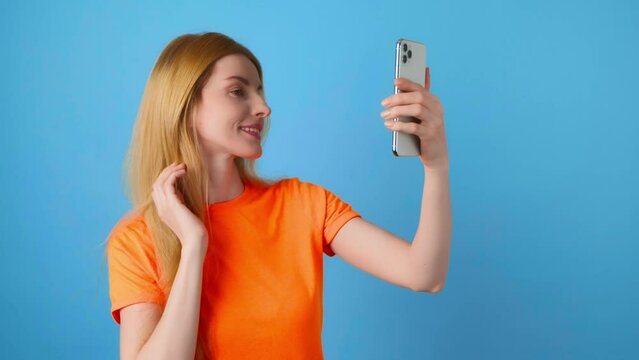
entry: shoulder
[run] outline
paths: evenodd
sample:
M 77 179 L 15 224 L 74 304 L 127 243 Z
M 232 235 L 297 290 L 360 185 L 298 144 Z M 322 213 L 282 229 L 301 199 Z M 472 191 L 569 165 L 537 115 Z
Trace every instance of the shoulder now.
M 278 182 L 278 186 L 287 189 L 294 191 L 300 194 L 305 194 L 313 196 L 319 195 L 324 189 L 323 187 L 312 182 L 302 180 L 298 177 L 292 177 L 283 179 Z
M 278 185 L 280 189 L 278 192 L 280 196 L 286 199 L 287 204 L 294 206 L 294 204 L 301 208 L 301 212 L 310 212 L 316 215 L 321 215 L 326 206 L 327 197 L 327 193 L 324 187 L 312 182 L 303 180 L 299 177 L 292 177 L 283 180 Z
M 148 248 L 153 246 L 150 233 L 143 216 L 132 212 L 129 212 L 122 216 L 113 227 L 108 237 L 107 250 L 111 251 L 115 249 Z
M 288 202 L 299 203 L 305 206 L 317 206 L 322 207 L 326 200 L 327 196 L 325 188 L 315 183 L 301 179 L 300 177 L 290 177 L 279 180 L 274 187 L 276 196 L 286 198 Z

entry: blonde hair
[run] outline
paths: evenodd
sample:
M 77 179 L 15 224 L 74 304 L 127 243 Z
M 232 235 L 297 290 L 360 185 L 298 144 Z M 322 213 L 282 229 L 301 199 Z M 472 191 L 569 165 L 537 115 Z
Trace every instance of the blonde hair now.
M 173 39 L 160 54 L 148 79 L 141 102 L 124 166 L 125 178 L 125 193 L 134 207 L 132 212 L 143 216 L 154 242 L 161 281 L 165 294 L 169 294 L 178 268 L 181 251 L 181 242 L 168 226 L 159 218 L 152 197 L 152 187 L 160 172 L 173 162 L 184 162 L 188 170 L 186 175 L 179 178 L 176 185 L 184 198 L 185 205 L 209 227 L 208 200 L 208 171 L 200 155 L 200 147 L 193 119 L 195 108 L 200 103 L 202 90 L 210 75 L 217 60 L 229 54 L 243 54 L 254 64 L 263 83 L 262 67 L 256 57 L 245 47 L 224 34 L 213 32 L 186 34 Z M 236 157 L 234 161 L 241 178 L 253 186 L 267 187 L 279 180 L 260 177 L 256 172 L 254 159 Z M 196 359 L 210 358 L 205 341 L 198 332 Z M 270 116 L 265 119 L 262 140 L 263 147 L 270 124 Z

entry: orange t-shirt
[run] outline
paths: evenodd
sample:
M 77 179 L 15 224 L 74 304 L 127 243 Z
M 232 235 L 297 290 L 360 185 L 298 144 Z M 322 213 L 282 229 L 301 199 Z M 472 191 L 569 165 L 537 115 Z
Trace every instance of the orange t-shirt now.
M 268 188 L 260 188 L 245 182 L 245 190 L 241 195 L 229 201 L 209 205 L 209 243 L 204 265 L 199 330 L 217 359 L 323 359 L 321 339 L 322 326 L 323 254 L 335 256 L 328 245 L 343 225 L 352 218 L 362 216 L 348 204 L 321 186 L 302 181 L 298 177 L 282 179 Z M 110 235 L 107 247 L 112 318 L 120 325 L 119 310 L 134 303 L 149 302 L 165 305 L 167 298 L 159 286 L 159 275 L 152 239 L 141 215 L 119 220 Z

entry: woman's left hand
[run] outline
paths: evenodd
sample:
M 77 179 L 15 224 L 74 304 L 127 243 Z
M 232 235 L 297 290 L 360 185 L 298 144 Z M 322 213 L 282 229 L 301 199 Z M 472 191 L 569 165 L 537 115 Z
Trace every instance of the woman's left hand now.
M 444 124 L 444 109 L 438 98 L 430 93 L 430 72 L 427 66 L 424 86 L 404 78 L 395 79 L 395 85 L 403 92 L 387 97 L 382 101 L 382 105 L 388 109 L 379 114 L 386 120 L 385 125 L 389 129 L 419 136 L 420 141 L 420 158 L 426 168 L 432 169 L 438 168 L 448 169 L 448 155 Z M 419 122 L 410 122 L 392 121 L 393 118 L 409 116 L 417 118 Z

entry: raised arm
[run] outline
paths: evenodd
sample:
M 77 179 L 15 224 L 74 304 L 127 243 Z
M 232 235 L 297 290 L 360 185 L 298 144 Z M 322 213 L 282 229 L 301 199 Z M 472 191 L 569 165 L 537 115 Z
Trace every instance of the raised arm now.
M 333 251 L 348 262 L 357 267 L 391 283 L 418 291 L 438 293 L 443 288 L 448 269 L 452 228 L 452 220 L 449 184 L 449 166 L 447 144 L 444 126 L 444 109 L 438 97 L 430 93 L 430 69 L 426 68 L 425 86 L 403 78 L 396 79 L 395 84 L 402 92 L 384 99 L 381 104 L 389 109 L 380 114 L 386 120 L 406 116 L 413 116 L 420 121 L 407 123 L 396 121 L 386 121 L 385 125 L 391 130 L 403 132 L 417 136 L 420 140 L 420 159 L 424 166 L 425 176 L 419 225 L 412 244 L 379 227 L 360 218 L 352 219 L 342 227 L 330 245 Z

